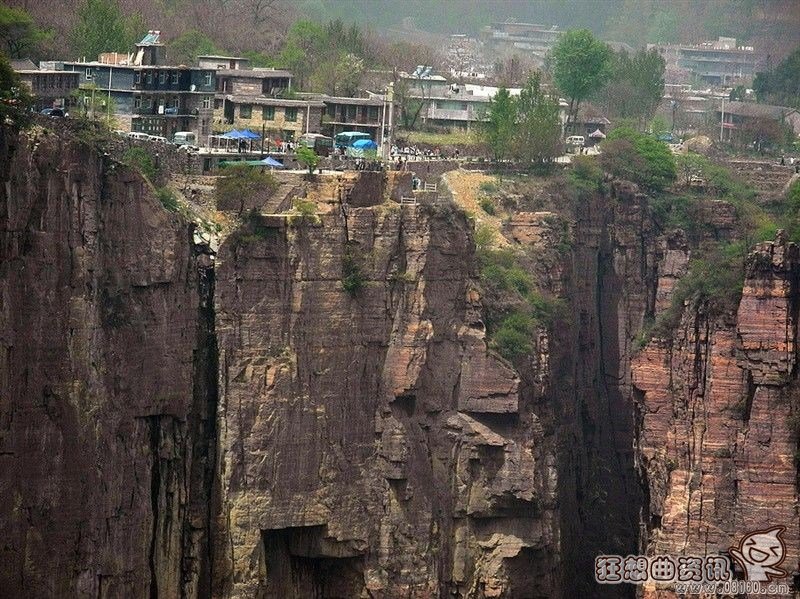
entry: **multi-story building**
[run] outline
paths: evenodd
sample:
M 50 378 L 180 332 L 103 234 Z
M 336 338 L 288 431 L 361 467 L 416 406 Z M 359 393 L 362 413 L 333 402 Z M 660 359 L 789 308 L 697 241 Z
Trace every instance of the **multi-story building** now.
M 55 107 L 66 108 L 71 94 L 78 88 L 78 73 L 65 72 L 61 69 L 56 69 L 53 63 L 44 63 L 38 67 L 29 60 L 11 60 L 12 66 L 19 76 L 23 84 L 27 86 L 34 99 L 34 105 L 37 110 Z
M 711 41 L 696 45 L 678 47 L 677 68 L 684 69 L 705 83 L 715 84 L 724 86 L 728 85 L 745 84 L 751 82 L 756 70 L 758 59 L 753 47 L 737 47 L 735 38 L 720 37 L 715 41 Z
M 316 98 L 324 103 L 321 132 L 326 135 L 332 137 L 344 131 L 357 131 L 369 133 L 376 143 L 381 144 L 381 129 L 385 128 L 384 113 L 385 101 L 382 96 L 376 96 L 369 98 L 337 97 L 317 94 Z
M 136 51 L 125 61 L 114 55 L 112 62 L 106 63 L 100 61 L 63 63 L 63 70 L 77 73 L 80 79 L 80 87 L 108 100 L 109 110 L 113 110 L 117 128 L 124 130 L 135 131 L 171 138 L 176 131 L 194 131 L 201 140 L 211 133 L 214 97 L 216 85 L 214 70 L 200 67 L 170 66 L 166 64 L 166 52 L 158 31 L 151 31 L 136 46 Z
M 321 129 L 322 115 L 325 106 L 321 100 L 303 99 L 305 100 L 276 98 L 263 95 L 237 95 L 227 94 L 222 97 L 223 107 L 215 112 L 215 116 L 221 114 L 222 122 L 217 128 L 221 131 L 229 130 L 230 126 L 239 129 L 250 129 L 269 139 L 280 139 L 284 141 L 293 141 L 306 132 L 319 133 Z
M 540 66 L 544 64 L 545 57 L 555 44 L 562 32 L 555 26 L 550 27 L 538 24 L 506 22 L 508 23 L 493 23 L 481 30 L 481 38 L 487 48 L 499 54 L 505 54 L 519 52 L 528 55 Z

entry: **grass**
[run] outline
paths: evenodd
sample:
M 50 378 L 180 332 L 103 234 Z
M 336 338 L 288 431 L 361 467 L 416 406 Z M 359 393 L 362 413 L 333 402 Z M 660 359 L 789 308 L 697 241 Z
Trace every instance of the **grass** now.
M 156 195 L 164 208 L 170 212 L 177 212 L 179 206 L 177 196 L 173 191 L 166 187 L 156 189 Z
M 317 213 L 317 207 L 316 203 L 310 200 L 300 199 L 295 199 L 293 202 L 293 212 L 295 213 L 290 215 L 288 220 L 290 225 L 304 224 L 308 222 L 316 224 L 320 223 L 320 218 Z
M 485 196 L 478 199 L 478 203 L 482 210 L 486 213 L 490 215 L 496 215 L 496 209 L 494 201 L 490 198 Z

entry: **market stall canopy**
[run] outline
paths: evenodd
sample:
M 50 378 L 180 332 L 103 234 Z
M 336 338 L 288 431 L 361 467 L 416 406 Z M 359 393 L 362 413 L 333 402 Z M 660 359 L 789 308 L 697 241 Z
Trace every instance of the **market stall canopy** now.
M 278 161 L 270 157 L 267 157 L 259 161 L 259 163 L 268 166 L 275 168 L 284 168 L 284 165 Z
M 595 130 L 595 131 L 590 134 L 589 135 L 590 138 L 599 139 L 604 139 L 607 137 L 606 136 L 603 132 L 598 129 Z
M 240 138 L 245 139 L 260 139 L 260 135 L 251 131 L 248 129 L 237 132 L 243 137 Z
M 226 139 L 247 139 L 242 132 L 234 129 L 222 135 L 221 138 Z

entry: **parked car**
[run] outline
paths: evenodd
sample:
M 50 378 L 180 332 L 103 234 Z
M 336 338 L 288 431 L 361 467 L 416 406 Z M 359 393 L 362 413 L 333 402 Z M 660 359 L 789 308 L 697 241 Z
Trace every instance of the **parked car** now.
M 148 140 L 150 139 L 150 135 L 140 132 L 130 132 L 126 135 L 131 138 L 139 140 Z
M 196 145 L 196 133 L 189 131 L 181 131 L 174 133 L 172 142 L 178 146 L 182 146 L 187 144 L 192 145 Z
M 62 109 L 58 108 L 46 108 L 41 111 L 41 114 L 46 116 L 62 118 L 65 117 L 65 113 Z

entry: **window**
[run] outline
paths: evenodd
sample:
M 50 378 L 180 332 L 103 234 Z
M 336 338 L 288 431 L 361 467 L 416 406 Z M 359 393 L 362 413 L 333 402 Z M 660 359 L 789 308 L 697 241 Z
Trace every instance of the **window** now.
M 294 137 L 295 133 L 294 130 L 283 130 L 282 135 L 283 140 L 286 141 L 294 141 Z
M 285 108 L 285 120 L 291 122 L 293 122 L 297 120 L 297 109 L 295 108 Z
M 137 85 L 141 83 L 141 74 L 140 72 L 136 72 L 135 75 L 135 84 L 137 84 Z
M 468 104 L 466 103 L 461 103 L 461 107 L 460 110 L 463 111 L 467 111 L 468 109 Z
M 214 109 L 221 109 L 223 105 L 223 101 L 220 99 L 215 99 L 214 102 Z
M 368 118 L 373 121 L 377 121 L 378 119 L 378 107 L 376 106 L 370 106 L 368 110 Z
M 159 75 L 159 82 L 160 84 L 164 84 L 166 80 L 166 73 L 163 71 L 161 71 Z
M 241 105 L 239 110 L 239 114 L 240 118 L 246 119 L 250 119 L 252 115 L 252 105 Z
M 211 96 L 205 96 L 203 99 L 202 107 L 205 109 L 210 109 L 212 104 L 211 105 L 212 100 Z
M 92 78 L 92 69 L 90 68 L 86 68 L 85 71 L 85 79 L 87 80 L 91 80 Z
M 151 84 L 152 82 L 152 73 L 150 72 L 148 72 L 146 76 L 147 80 L 147 84 Z
M 212 73 L 210 72 L 206 72 L 204 76 L 206 86 L 211 86 L 212 82 Z
M 357 106 L 347 106 L 346 111 L 347 115 L 346 120 L 349 121 L 355 121 L 357 117 Z
M 274 120 L 275 111 L 274 106 L 264 106 L 262 109 L 262 119 L 266 121 L 267 120 Z
M 141 98 L 139 97 L 135 97 L 134 100 L 134 108 L 141 108 L 142 102 Z
M 172 72 L 172 83 L 173 85 L 177 85 L 179 81 L 179 75 L 177 71 L 173 71 L 175 72 Z

